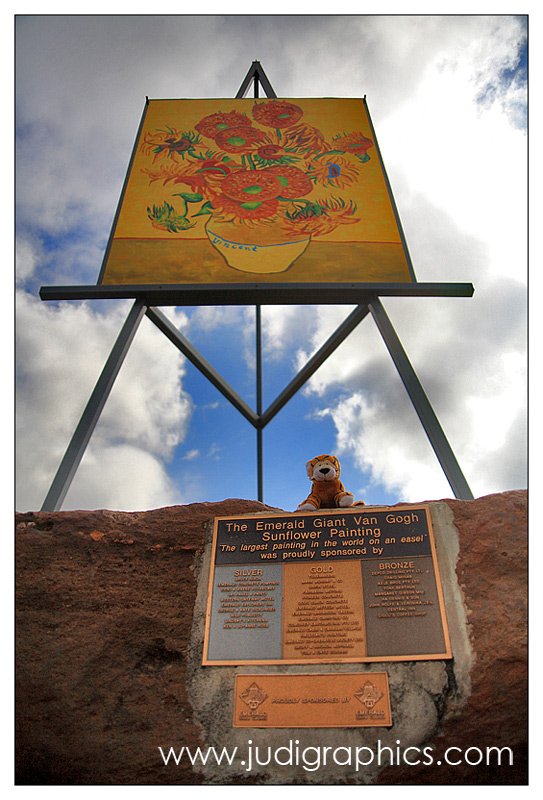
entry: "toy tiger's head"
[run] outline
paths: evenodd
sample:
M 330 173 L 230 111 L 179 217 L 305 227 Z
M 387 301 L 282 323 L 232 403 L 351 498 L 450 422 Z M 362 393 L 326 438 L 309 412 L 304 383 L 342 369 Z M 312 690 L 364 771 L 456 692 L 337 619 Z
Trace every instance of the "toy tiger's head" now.
M 306 463 L 307 475 L 311 481 L 330 481 L 340 477 L 340 465 L 338 460 L 335 456 L 325 455 L 315 457 Z

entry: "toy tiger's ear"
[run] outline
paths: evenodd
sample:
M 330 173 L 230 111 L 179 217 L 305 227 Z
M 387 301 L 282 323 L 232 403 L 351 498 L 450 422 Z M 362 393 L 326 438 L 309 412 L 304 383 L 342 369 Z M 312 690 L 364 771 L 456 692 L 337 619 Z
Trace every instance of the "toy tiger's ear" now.
M 327 457 L 332 461 L 336 470 L 336 477 L 339 478 L 341 469 L 340 464 L 337 458 L 338 457 L 332 456 Z
M 306 462 L 306 471 L 307 475 L 311 480 L 313 476 L 313 468 L 315 461 L 315 459 L 309 460 L 311 461 Z

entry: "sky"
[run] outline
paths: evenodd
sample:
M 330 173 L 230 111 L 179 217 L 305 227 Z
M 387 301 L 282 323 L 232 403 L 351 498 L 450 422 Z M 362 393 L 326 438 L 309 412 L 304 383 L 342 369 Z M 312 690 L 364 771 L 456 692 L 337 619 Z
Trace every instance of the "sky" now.
M 418 280 L 422 282 L 472 282 L 476 290 L 473 298 L 383 298 L 382 302 L 426 392 L 475 497 L 526 487 L 527 123 L 527 18 L 508 15 L 194 15 L 28 15 L 18 16 L 15 28 L 16 275 L 15 320 L 16 507 L 18 511 L 38 510 L 133 301 L 42 302 L 39 286 L 95 285 L 146 98 L 234 97 L 253 60 L 261 63 L 278 97 L 366 97 Z M 148 320 L 144 317 L 62 507 L 66 510 L 104 508 L 129 511 L 232 498 L 257 499 L 256 431 Z M 264 502 L 290 512 L 310 493 L 304 462 L 323 452 L 339 456 L 345 488 L 369 506 L 433 500 L 454 496 L 375 325 L 368 316 L 264 430 Z M 162 307 L 176 326 L 254 409 L 256 403 L 254 307 Z M 263 306 L 263 404 L 265 409 L 355 306 Z

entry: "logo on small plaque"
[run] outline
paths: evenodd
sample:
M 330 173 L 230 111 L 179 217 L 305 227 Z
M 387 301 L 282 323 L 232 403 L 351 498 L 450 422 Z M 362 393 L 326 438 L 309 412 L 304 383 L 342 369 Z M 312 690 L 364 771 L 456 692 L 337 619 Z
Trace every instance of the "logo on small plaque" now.
M 384 695 L 382 691 L 370 681 L 368 679 L 359 691 L 354 693 L 354 697 L 365 706 L 366 711 L 356 710 L 356 720 L 371 720 L 375 722 L 385 718 L 385 714 L 384 710 L 375 709 L 375 707 Z
M 258 711 L 259 706 L 266 700 L 268 696 L 260 686 L 256 682 L 252 682 L 248 688 L 244 692 L 239 695 L 240 699 L 249 707 L 250 711 L 239 711 L 239 720 L 256 720 L 263 721 L 267 720 L 267 713 Z
M 378 701 L 383 697 L 383 692 L 378 689 L 375 685 L 368 680 L 360 690 L 353 695 L 364 705 L 369 709 L 373 708 Z

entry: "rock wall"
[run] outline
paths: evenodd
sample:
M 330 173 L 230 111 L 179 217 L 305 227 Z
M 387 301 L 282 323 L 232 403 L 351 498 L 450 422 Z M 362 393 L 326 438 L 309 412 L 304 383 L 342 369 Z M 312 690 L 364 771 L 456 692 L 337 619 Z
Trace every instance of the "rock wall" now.
M 197 588 L 195 566 L 203 553 L 207 528 L 214 517 L 278 511 L 255 501 L 230 500 L 133 513 L 102 511 L 18 513 L 16 520 L 16 782 L 20 784 L 95 785 L 122 784 L 145 785 L 221 783 L 220 773 L 211 779 L 184 758 L 164 764 L 158 748 L 205 748 L 208 744 L 189 695 L 194 663 L 191 635 Z M 453 746 L 455 765 L 391 765 L 357 777 L 358 782 L 389 784 L 519 784 L 527 783 L 526 491 L 513 491 L 469 501 L 440 500 L 451 518 L 456 541 L 448 556 L 453 559 L 469 657 L 456 653 L 452 662 L 441 662 L 444 679 L 430 696 L 435 706 L 435 725 L 424 741 L 440 753 Z M 503 751 L 502 765 L 478 763 L 477 758 L 489 748 L 511 748 L 513 765 Z M 417 662 L 400 668 L 421 676 L 429 662 Z M 331 780 L 323 768 L 311 781 L 341 783 L 336 773 Z M 265 782 L 257 773 L 231 779 L 236 783 Z M 288 777 L 270 774 L 266 782 L 290 783 Z M 367 665 L 377 671 L 382 665 Z

